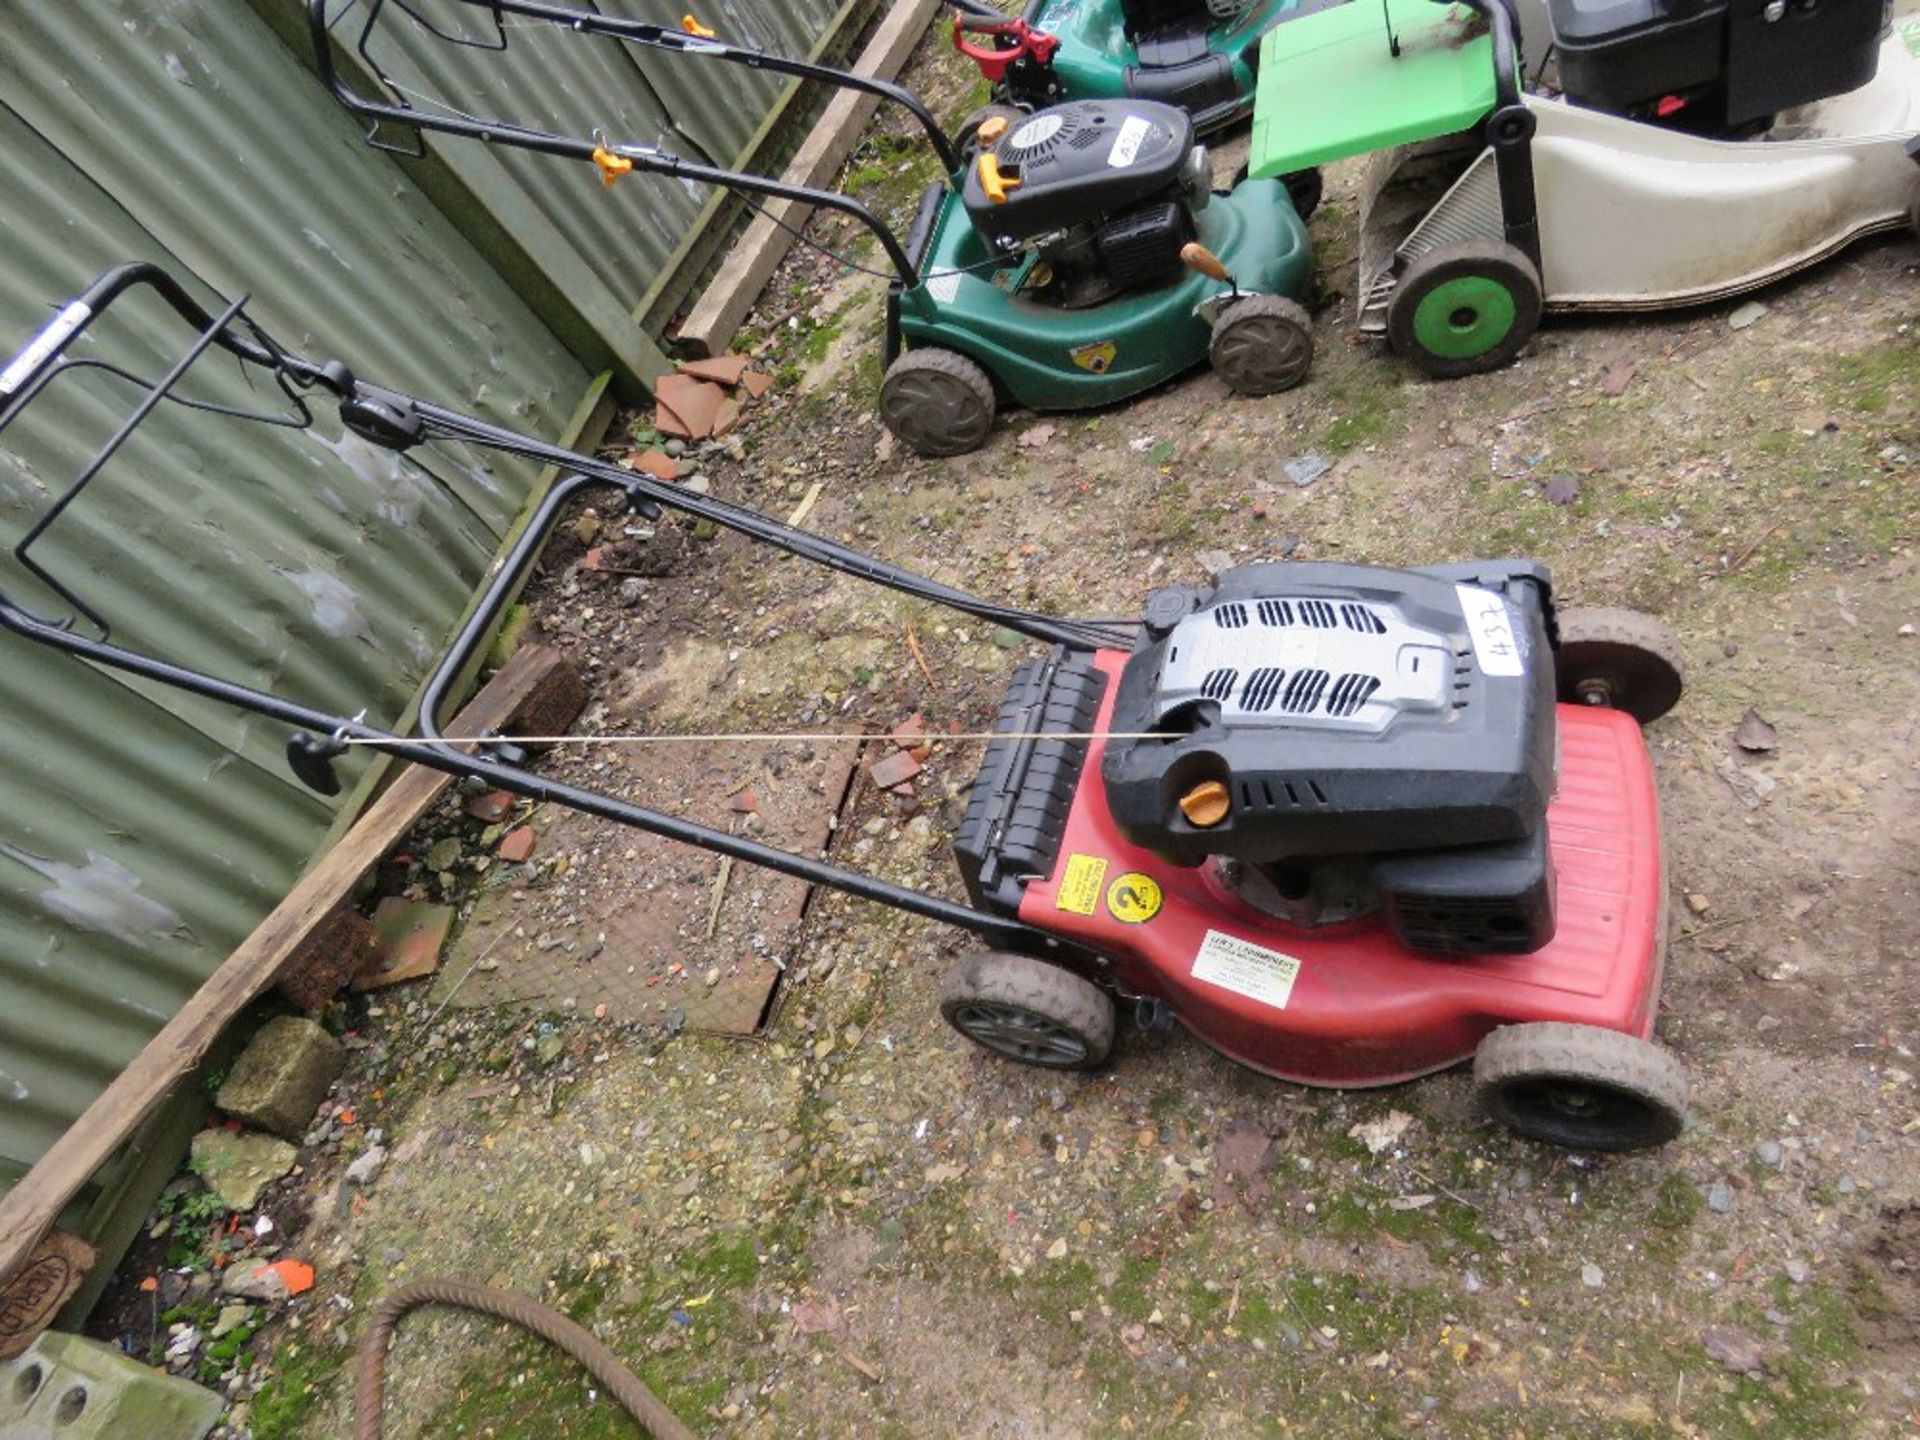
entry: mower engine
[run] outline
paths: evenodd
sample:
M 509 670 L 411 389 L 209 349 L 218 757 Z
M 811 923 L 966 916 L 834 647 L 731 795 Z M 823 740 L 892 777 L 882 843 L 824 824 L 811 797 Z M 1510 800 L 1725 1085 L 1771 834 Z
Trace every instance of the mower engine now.
M 1255 565 L 1228 572 L 1210 593 L 1175 587 L 1150 597 L 1145 639 L 1124 667 L 1111 719 L 1115 735 L 1153 733 L 1176 738 L 1109 740 L 1103 760 L 1104 797 L 1126 839 L 1179 865 L 1212 865 L 1215 878 L 1243 901 L 1298 926 L 1326 926 L 1376 911 L 1411 950 L 1457 954 L 1532 952 L 1553 938 L 1554 908 L 1545 819 L 1554 784 L 1556 739 L 1549 579 L 1539 566 L 1501 562 L 1406 572 L 1337 564 Z
M 1011 265 L 1031 262 L 1022 281 L 1022 294 L 1075 309 L 1095 305 L 1126 291 L 1159 285 L 1181 269 L 1180 250 L 1195 235 L 1194 214 L 1210 198 L 1211 172 L 1205 149 L 1194 143 L 1193 123 L 1183 111 L 1151 101 L 1095 100 L 1054 105 L 1008 126 L 983 145 L 968 167 L 961 195 L 971 222 L 988 246 Z
M 1677 128 L 1709 133 L 1738 132 L 1769 126 L 1778 112 L 1851 91 L 1874 78 L 1881 39 L 1890 23 L 1891 0 L 1792 0 L 1549 0 L 1548 11 L 1561 82 L 1574 102 Z

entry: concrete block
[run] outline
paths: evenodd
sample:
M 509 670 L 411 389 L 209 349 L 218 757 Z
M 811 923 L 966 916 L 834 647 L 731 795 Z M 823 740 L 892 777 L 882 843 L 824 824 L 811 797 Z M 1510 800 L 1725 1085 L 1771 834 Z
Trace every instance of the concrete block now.
M 215 1098 L 219 1109 L 249 1125 L 297 1142 L 305 1134 L 320 1103 L 345 1064 L 344 1048 L 323 1027 L 303 1017 L 283 1016 L 269 1022 L 250 1040 Z
M 259 1132 L 234 1133 L 221 1128 L 199 1132 L 191 1144 L 191 1167 L 231 1211 L 244 1212 L 253 1209 L 265 1188 L 291 1171 L 298 1155 L 293 1145 Z
M 0 1364 L 0 1434 L 15 1440 L 203 1440 L 221 1415 L 224 1402 L 215 1392 L 141 1364 L 111 1347 L 80 1336 L 50 1331 L 42 1334 L 24 1354 Z

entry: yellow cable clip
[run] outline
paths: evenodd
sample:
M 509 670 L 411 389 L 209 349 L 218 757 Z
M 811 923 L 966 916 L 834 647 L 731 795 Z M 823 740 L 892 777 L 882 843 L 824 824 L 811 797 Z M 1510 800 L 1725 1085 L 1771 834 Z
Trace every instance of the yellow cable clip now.
M 705 39 L 713 39 L 717 38 L 717 32 L 703 25 L 691 14 L 685 14 L 682 18 L 682 27 L 684 32 L 695 37 Z
M 1019 188 L 1021 182 L 1018 177 L 1004 174 L 1000 171 L 998 155 L 986 151 L 978 156 L 978 174 L 983 189 L 990 201 L 995 204 L 1005 204 L 1009 191 Z
M 600 172 L 604 185 L 612 187 L 618 179 L 632 171 L 634 167 L 631 159 L 616 154 L 602 147 L 596 147 L 591 158 Z

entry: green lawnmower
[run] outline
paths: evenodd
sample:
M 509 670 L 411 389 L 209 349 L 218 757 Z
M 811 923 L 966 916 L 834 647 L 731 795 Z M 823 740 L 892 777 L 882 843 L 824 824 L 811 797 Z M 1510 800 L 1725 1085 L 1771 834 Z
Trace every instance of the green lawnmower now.
M 560 135 L 507 120 L 483 119 L 473 96 L 441 97 L 428 109 L 390 83 L 368 47 L 384 11 L 396 10 L 417 28 L 414 42 L 481 43 L 423 22 L 406 0 L 370 0 L 361 8 L 356 49 L 387 95 L 372 100 L 351 89 L 331 63 L 327 0 L 308 0 L 309 26 L 320 76 L 345 105 L 371 122 L 472 138 L 592 162 L 608 184 L 635 170 L 838 210 L 869 229 L 891 266 L 879 411 L 891 431 L 922 456 L 960 455 L 983 443 L 1004 400 L 1039 410 L 1087 409 L 1125 400 L 1206 362 L 1241 394 L 1268 395 L 1300 383 L 1311 367 L 1311 319 L 1300 302 L 1313 273 L 1308 236 L 1284 184 L 1250 180 L 1226 194 L 1212 191 L 1210 163 L 1185 110 L 1151 100 L 1092 100 L 985 116 L 955 141 L 910 92 L 886 82 L 726 43 L 689 21 L 684 31 L 526 0 L 466 0 L 490 48 L 504 48 L 511 30 L 504 16 L 549 23 L 566 32 L 865 90 L 905 107 L 921 126 L 946 175 L 925 192 L 904 242 L 865 206 L 845 195 L 705 165 L 650 145 Z
M 1297 8 L 1317 8 L 1315 1 L 1287 0 L 1026 0 L 1016 16 L 986 0 L 952 0 L 955 47 L 974 61 L 992 86 L 995 101 L 1031 110 L 1076 98 L 1133 98 L 1163 101 L 1187 110 L 1202 135 L 1223 128 L 1251 112 L 1260 41 L 1264 34 Z

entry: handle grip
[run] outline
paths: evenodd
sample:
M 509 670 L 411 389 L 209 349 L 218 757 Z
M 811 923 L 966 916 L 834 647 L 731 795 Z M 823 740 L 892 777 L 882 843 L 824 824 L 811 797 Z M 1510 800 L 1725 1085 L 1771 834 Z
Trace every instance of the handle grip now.
M 1023 58 L 1030 58 L 1042 66 L 1049 64 L 1059 44 L 1057 37 L 1035 29 L 1024 19 L 989 19 L 968 13 L 956 13 L 953 20 L 954 45 L 958 50 L 976 63 L 985 79 L 996 85 L 1003 80 L 1008 66 Z M 992 48 L 971 43 L 966 37 L 971 34 L 988 35 L 1013 41 L 1007 48 Z

